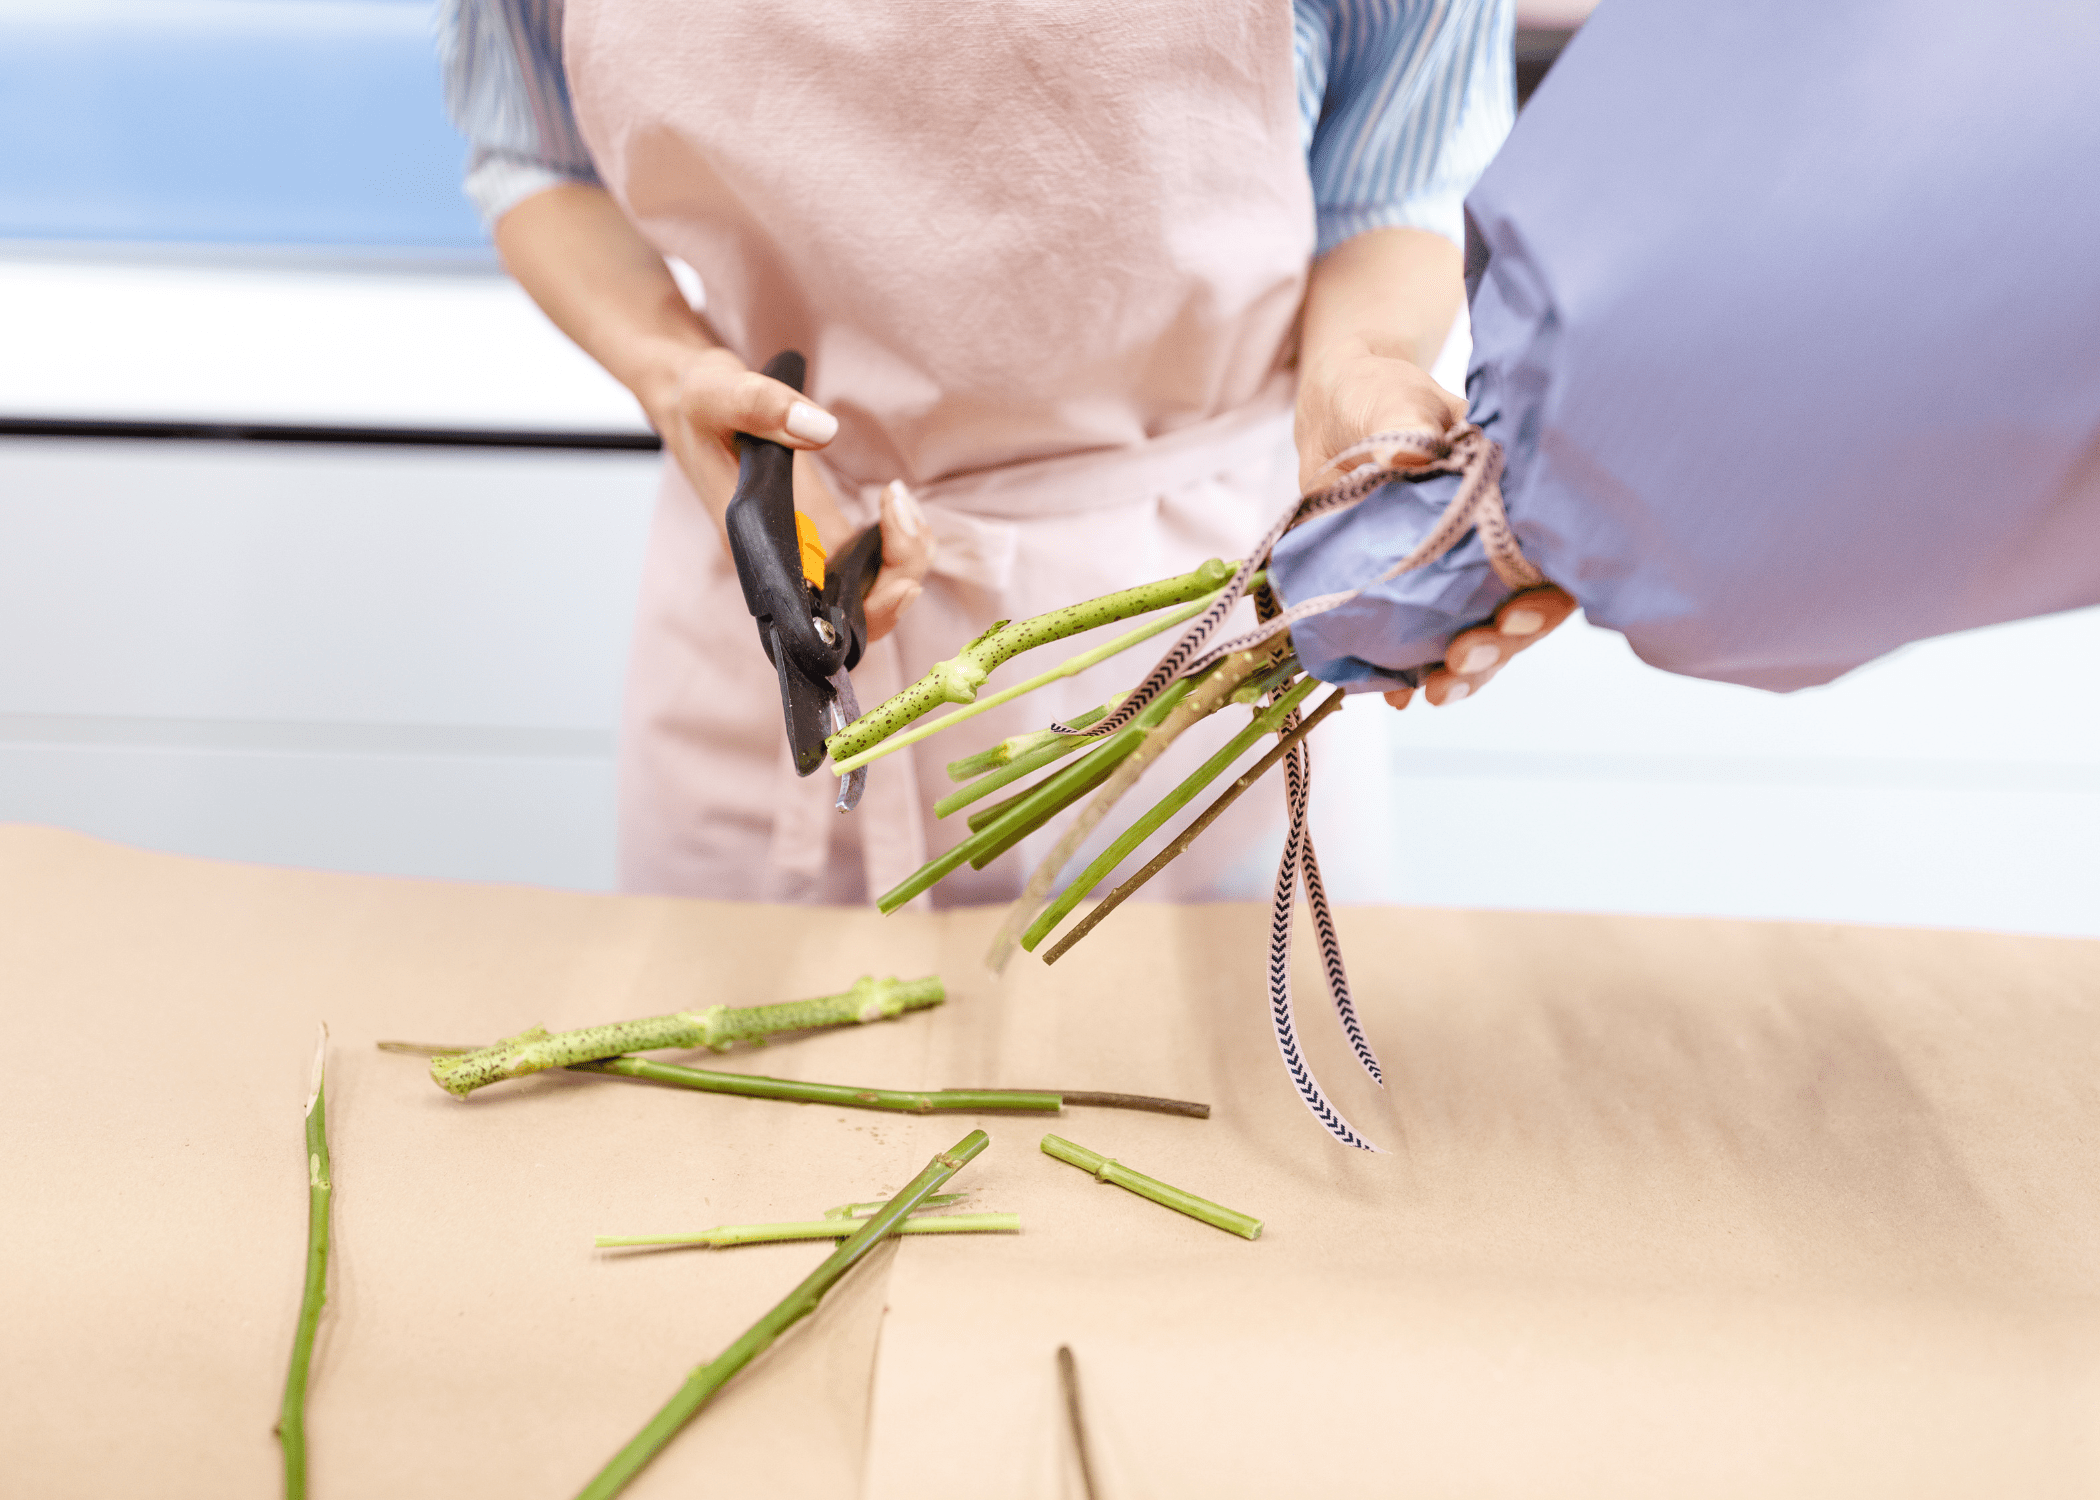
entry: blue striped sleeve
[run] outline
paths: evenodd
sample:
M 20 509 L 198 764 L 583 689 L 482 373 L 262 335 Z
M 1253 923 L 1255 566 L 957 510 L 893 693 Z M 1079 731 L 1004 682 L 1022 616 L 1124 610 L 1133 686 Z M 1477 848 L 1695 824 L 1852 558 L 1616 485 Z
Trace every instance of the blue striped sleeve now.
M 1404 226 L 1435 232 L 1463 245 L 1463 199 L 1507 136 L 1514 119 L 1514 15 L 1511 0 L 1297 0 L 1295 39 L 1300 112 L 1318 218 L 1317 254 L 1370 229 Z
M 448 113 L 472 145 L 463 189 L 489 226 L 526 197 L 559 183 L 599 181 L 574 117 L 560 55 L 564 0 L 442 0 L 438 16 L 438 41 Z

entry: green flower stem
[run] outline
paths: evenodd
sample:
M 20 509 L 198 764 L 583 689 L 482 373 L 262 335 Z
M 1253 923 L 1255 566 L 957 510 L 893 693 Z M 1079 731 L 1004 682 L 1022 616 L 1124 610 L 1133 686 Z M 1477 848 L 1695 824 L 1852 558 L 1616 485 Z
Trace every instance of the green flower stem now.
M 1187 687 L 1177 682 L 1129 726 L 1099 741 L 1079 762 L 1066 767 L 1001 806 L 991 820 L 878 899 L 878 909 L 885 914 L 892 912 L 967 862 L 980 869 L 1105 778 L 1118 760 L 1136 750 L 1145 723 L 1171 699 L 1177 702 Z
M 986 795 L 1070 754 L 1100 744 L 1075 735 L 1065 735 L 1047 730 L 1005 741 L 994 750 L 1016 745 L 1021 740 L 1038 741 L 935 803 L 936 817 L 944 818 Z M 1079 728 L 1104 716 L 1103 710 L 1096 710 L 1072 722 L 1072 727 Z
M 888 1019 L 908 1011 L 941 1004 L 945 994 L 938 976 L 911 981 L 861 977 L 848 992 L 809 1000 L 749 1007 L 720 1006 L 551 1034 L 538 1027 L 473 1052 L 432 1058 L 430 1074 L 441 1087 L 461 1097 L 485 1085 L 541 1071 L 640 1050 L 705 1047 L 721 1052 L 735 1043 L 783 1032 Z
M 303 1500 L 307 1489 L 306 1402 L 313 1345 L 325 1302 L 332 1194 L 331 1168 L 326 1133 L 325 1086 L 326 1027 L 322 1026 L 317 1043 L 310 1093 L 304 1112 L 304 1135 L 308 1188 L 308 1240 L 303 1294 L 276 1430 L 281 1442 L 284 1467 L 284 1493 L 288 1500 Z
M 884 741 L 942 703 L 970 704 L 992 670 L 1012 657 L 1038 646 L 1213 593 L 1227 583 L 1239 565 L 1212 558 L 1190 573 L 1110 594 L 1018 622 L 999 622 L 963 648 L 955 658 L 936 664 L 926 676 L 826 740 L 835 770 L 843 772 L 854 757 Z
M 1043 1152 L 1093 1174 L 1098 1181 L 1112 1184 L 1211 1225 L 1250 1240 L 1258 1239 L 1262 1229 L 1261 1221 L 1132 1170 L 1114 1160 L 1055 1135 L 1045 1135 L 1040 1144 Z
M 713 1361 L 694 1370 L 678 1392 L 579 1494 L 579 1500 L 611 1500 L 635 1477 L 729 1380 L 798 1320 L 812 1312 L 829 1289 L 962 1167 L 990 1144 L 987 1134 L 976 1129 L 949 1151 L 936 1155 L 924 1171 L 862 1225 L 780 1303 Z
M 1075 739 L 1051 728 L 1003 739 L 987 749 L 948 763 L 946 771 L 951 781 L 962 783 L 1009 765 L 1024 755 L 1049 746 L 1072 746 Z M 1118 699 L 1063 722 L 1072 728 L 1084 728 L 1105 716 Z
M 1107 642 L 1072 656 L 1049 670 L 962 707 L 931 722 L 891 736 L 874 745 L 833 762 L 834 773 L 841 776 L 867 763 L 948 729 L 989 710 L 1056 682 L 1073 676 L 1191 618 L 1209 606 L 1219 591 L 1214 590 Z
M 859 1231 L 861 1223 L 845 1218 L 828 1218 L 814 1221 L 722 1226 L 692 1233 L 645 1236 L 597 1236 L 593 1244 L 598 1248 L 692 1245 L 719 1247 L 828 1238 L 841 1239 Z M 1016 1213 L 984 1212 L 967 1214 L 915 1214 L 902 1221 L 894 1231 L 899 1234 L 1014 1233 L 1021 1231 L 1020 1216 Z
M 1279 743 L 1236 781 L 1137 873 L 1121 884 L 1042 955 L 1044 964 L 1052 964 L 1175 858 L 1182 853 L 1253 784 L 1274 767 L 1325 718 L 1342 707 L 1346 695 L 1339 687 L 1294 729 L 1280 737 Z
M 912 1113 L 1009 1111 L 1058 1114 L 1063 1106 L 1060 1094 L 1045 1091 L 983 1090 L 898 1091 L 833 1084 L 803 1082 L 750 1075 L 709 1071 L 625 1056 L 567 1065 L 569 1069 L 660 1082 L 699 1091 L 799 1102 Z
M 1038 867 L 998 930 L 986 960 L 993 972 L 1002 972 L 1020 937 L 1049 897 L 1058 875 L 1119 799 L 1183 732 L 1227 703 L 1242 682 L 1274 665 L 1279 654 L 1273 651 L 1244 651 L 1226 656 L 1156 723 L 1144 728 L 1137 748 L 1123 757 L 1084 810 L 1069 824 L 1053 852 Z M 1168 701 L 1165 693 L 1152 707 Z
M 1022 948 L 1032 952 L 1047 935 L 1131 853 L 1265 736 L 1278 730 L 1288 716 L 1320 683 L 1308 676 L 1286 692 L 1277 703 L 1254 714 L 1250 724 L 1143 815 L 1135 820 L 1034 920 L 1021 939 Z

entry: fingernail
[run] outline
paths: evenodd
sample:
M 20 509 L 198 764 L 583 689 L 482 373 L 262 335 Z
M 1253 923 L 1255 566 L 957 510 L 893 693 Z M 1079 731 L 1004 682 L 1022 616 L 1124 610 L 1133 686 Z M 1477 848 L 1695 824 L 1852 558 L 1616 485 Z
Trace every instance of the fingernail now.
M 900 529 L 906 537 L 915 540 L 924 533 L 924 516 L 914 496 L 901 481 L 892 481 L 886 491 L 886 497 L 891 503 L 891 512 Z
M 814 443 L 828 443 L 838 432 L 838 422 L 835 417 L 807 403 L 797 401 L 790 408 L 783 425 L 789 435 Z
M 1469 684 L 1462 682 L 1455 682 L 1446 692 L 1442 700 L 1442 705 L 1447 706 L 1462 700 L 1470 695 L 1471 689 Z
M 1496 665 L 1501 657 L 1500 648 L 1491 643 L 1481 642 L 1470 647 L 1454 670 L 1469 675 L 1485 671 Z
M 1517 609 L 1506 614 L 1499 623 L 1498 628 L 1504 634 L 1515 636 L 1528 636 L 1540 630 L 1544 623 L 1544 617 L 1533 609 Z

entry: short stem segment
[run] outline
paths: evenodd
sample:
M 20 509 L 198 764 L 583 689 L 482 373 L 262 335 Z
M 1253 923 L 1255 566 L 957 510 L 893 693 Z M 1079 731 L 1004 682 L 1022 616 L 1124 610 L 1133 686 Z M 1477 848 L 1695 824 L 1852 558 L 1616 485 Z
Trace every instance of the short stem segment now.
M 860 1222 L 842 1217 L 822 1220 L 748 1225 L 728 1225 L 691 1233 L 647 1236 L 597 1236 L 593 1244 L 598 1248 L 698 1245 L 717 1247 L 830 1238 L 840 1240 L 860 1230 Z M 913 1214 L 897 1226 L 896 1234 L 1017 1233 L 1022 1227 L 1017 1213 L 986 1212 L 969 1214 Z
M 286 1500 L 302 1500 L 306 1493 L 307 1467 L 305 1412 L 313 1345 L 326 1297 L 332 1187 L 325 1114 L 325 1062 L 327 1035 L 325 1025 L 320 1032 L 304 1119 L 304 1137 L 308 1186 L 308 1243 L 303 1294 L 277 1428 L 282 1446 Z
M 693 1371 L 679 1391 L 580 1493 L 579 1500 L 608 1500 L 619 1493 L 719 1391 L 726 1383 L 794 1323 L 814 1310 L 828 1290 L 964 1165 L 989 1145 L 989 1137 L 980 1130 L 972 1132 L 949 1151 L 936 1155 L 924 1171 L 867 1221 L 781 1302 L 717 1358 Z
M 1261 1221 L 1132 1170 L 1103 1155 L 1054 1135 L 1045 1135 L 1040 1144 L 1043 1152 L 1093 1174 L 1098 1181 L 1114 1184 L 1157 1203 L 1249 1240 L 1259 1239 L 1262 1228 Z
M 469 1053 L 432 1058 L 431 1078 L 448 1091 L 461 1096 L 492 1083 L 633 1051 L 706 1047 L 720 1052 L 735 1043 L 782 1032 L 889 1019 L 908 1011 L 943 1003 L 943 982 L 933 976 L 911 982 L 862 976 L 849 991 L 816 999 L 751 1007 L 720 1006 L 551 1034 L 539 1027 Z

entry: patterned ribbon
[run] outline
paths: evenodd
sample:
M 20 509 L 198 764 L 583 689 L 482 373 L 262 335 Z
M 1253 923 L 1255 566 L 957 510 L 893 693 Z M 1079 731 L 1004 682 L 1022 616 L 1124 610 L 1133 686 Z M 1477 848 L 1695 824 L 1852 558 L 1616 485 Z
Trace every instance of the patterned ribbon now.
M 1368 458 L 1292 505 L 1245 560 L 1216 602 L 1196 619 L 1134 692 L 1109 716 L 1083 729 L 1054 725 L 1058 733 L 1098 738 L 1127 724 L 1173 682 L 1204 670 L 1224 656 L 1269 642 L 1298 621 L 1348 603 L 1366 589 L 1433 562 L 1477 529 L 1497 577 L 1513 590 L 1537 586 L 1546 580 L 1523 556 L 1509 528 L 1501 497 L 1502 449 L 1476 426 L 1467 423 L 1442 434 L 1416 430 L 1380 433 L 1336 455 L 1321 475 Z M 1460 489 L 1430 532 L 1415 549 L 1365 586 L 1281 607 L 1266 583 L 1255 594 L 1258 625 L 1253 630 L 1215 645 L 1211 639 L 1287 531 L 1316 517 L 1347 510 L 1393 479 L 1439 473 L 1460 474 Z M 1310 781 L 1309 747 L 1301 740 L 1285 759 L 1288 831 L 1274 889 L 1269 966 L 1271 1019 L 1282 1059 L 1303 1102 L 1326 1129 L 1342 1144 L 1374 1152 L 1381 1149 L 1358 1133 L 1325 1096 L 1300 1050 L 1293 1013 L 1289 958 L 1296 890 L 1302 881 L 1321 951 L 1327 986 L 1349 1046 L 1370 1077 L 1383 1087 L 1382 1070 L 1356 1014 L 1307 819 Z M 1286 735 L 1300 720 L 1294 709 L 1278 732 Z

